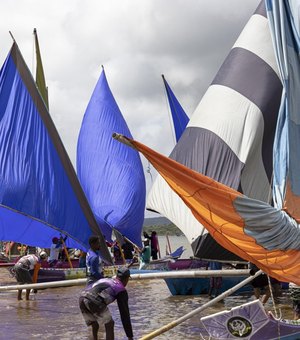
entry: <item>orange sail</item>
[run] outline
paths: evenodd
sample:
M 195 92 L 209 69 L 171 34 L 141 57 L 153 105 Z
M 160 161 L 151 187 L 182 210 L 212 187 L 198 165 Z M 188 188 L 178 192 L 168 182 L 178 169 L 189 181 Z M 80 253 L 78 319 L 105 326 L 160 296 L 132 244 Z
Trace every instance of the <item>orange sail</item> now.
M 175 161 L 160 154 L 138 142 L 125 138 L 127 142 L 137 149 L 148 159 L 170 186 L 190 209 L 195 217 L 209 232 L 216 241 L 225 248 L 246 260 L 254 263 L 265 272 L 271 276 L 281 281 L 289 281 L 300 285 L 300 254 L 299 239 L 300 234 L 298 226 L 286 213 L 271 206 L 267 203 L 249 198 L 231 188 L 192 170 Z

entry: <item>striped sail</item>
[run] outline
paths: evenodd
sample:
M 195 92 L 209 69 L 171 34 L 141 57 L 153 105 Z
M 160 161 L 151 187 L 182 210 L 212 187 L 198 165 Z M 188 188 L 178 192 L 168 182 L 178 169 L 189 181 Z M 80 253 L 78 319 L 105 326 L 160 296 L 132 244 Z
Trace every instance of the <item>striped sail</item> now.
M 217 181 L 246 194 L 246 195 L 269 203 L 271 195 L 272 158 L 274 138 L 278 111 L 280 104 L 282 86 L 273 50 L 269 27 L 264 2 L 262 1 L 240 35 L 192 116 L 181 138 L 171 153 L 170 157 L 182 164 Z M 195 256 L 203 258 L 214 259 L 233 260 L 238 258 L 218 245 L 207 232 L 180 198 L 171 190 L 162 178 L 158 177 L 153 186 L 147 200 L 147 208 L 156 211 L 165 216 L 183 231 L 191 244 Z

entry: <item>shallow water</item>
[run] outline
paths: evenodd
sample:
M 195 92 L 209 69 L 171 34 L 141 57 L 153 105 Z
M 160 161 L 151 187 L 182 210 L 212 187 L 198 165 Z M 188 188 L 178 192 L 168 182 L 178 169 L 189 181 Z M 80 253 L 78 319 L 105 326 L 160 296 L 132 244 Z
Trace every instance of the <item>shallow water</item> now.
M 91 339 L 91 333 L 84 323 L 78 305 L 78 298 L 83 286 L 40 290 L 36 295 L 30 296 L 36 300 L 24 301 L 16 301 L 16 292 L 0 292 L 0 317 L 1 321 L 0 334 L 0 339 L 12 339 L 17 340 L 26 338 L 35 339 Z M 129 300 L 134 336 L 137 339 L 183 316 L 209 301 L 207 296 L 172 296 L 163 280 L 153 280 L 130 281 L 128 285 Z M 211 314 L 253 300 L 251 295 L 228 296 L 224 301 L 204 310 L 198 315 L 184 322 L 158 337 L 156 339 L 189 340 L 201 338 L 200 316 Z M 117 303 L 110 304 L 110 309 L 115 320 L 115 336 L 117 340 L 127 339 L 120 320 Z M 291 303 L 286 293 L 280 298 L 278 307 L 281 308 L 283 317 L 288 318 L 292 317 Z M 9 283 L 15 283 L 14 279 L 9 277 L 7 269 L 0 268 L 0 286 Z M 270 301 L 265 308 L 271 310 L 272 306 Z M 99 339 L 104 339 L 103 330 L 99 335 Z
M 24 334 L 31 335 L 31 338 L 48 339 L 90 339 L 90 333 L 83 321 L 78 306 L 78 298 L 82 287 L 71 287 L 67 288 L 44 289 L 31 296 L 36 300 L 26 301 L 16 301 L 16 292 L 0 292 L 0 313 L 1 320 L 0 339 L 24 339 Z M 130 281 L 128 285 L 129 301 L 135 340 L 175 320 L 192 311 L 201 305 L 209 301 L 207 296 L 171 296 L 166 285 L 163 280 L 146 280 L 141 281 Z M 199 339 L 201 331 L 199 319 L 200 315 L 188 320 L 156 338 L 160 339 Z M 201 316 L 217 312 L 252 300 L 254 298 L 248 295 L 244 296 L 230 296 L 222 302 L 201 312 Z M 116 303 L 109 305 L 116 323 L 115 327 L 116 339 L 126 339 L 121 323 Z M 282 310 L 283 316 L 287 318 L 292 316 L 289 298 L 285 295 L 279 301 L 279 306 Z M 7 269 L 0 269 L 0 275 L 1 285 L 14 282 L 8 275 Z M 269 302 L 266 309 L 271 309 L 271 303 Z M 98 339 L 104 339 L 102 332 Z

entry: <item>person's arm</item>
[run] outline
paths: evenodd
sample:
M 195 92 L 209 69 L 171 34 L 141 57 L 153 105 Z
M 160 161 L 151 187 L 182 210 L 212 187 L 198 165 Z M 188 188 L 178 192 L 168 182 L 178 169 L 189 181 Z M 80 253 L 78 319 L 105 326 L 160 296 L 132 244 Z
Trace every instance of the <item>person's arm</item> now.
M 121 292 L 117 295 L 117 300 L 119 311 L 120 311 L 120 315 L 124 330 L 128 339 L 133 339 L 133 334 L 131 322 L 129 309 L 128 302 L 128 294 L 126 290 Z
M 41 268 L 41 264 L 42 263 L 38 262 L 34 265 L 33 275 L 32 276 L 32 281 L 33 283 L 37 283 L 39 269 Z
M 61 235 L 59 240 L 56 246 L 56 248 L 61 247 L 62 247 L 63 243 L 65 243 L 66 239 L 67 241 L 68 236 L 66 235 L 63 239 L 62 235 Z

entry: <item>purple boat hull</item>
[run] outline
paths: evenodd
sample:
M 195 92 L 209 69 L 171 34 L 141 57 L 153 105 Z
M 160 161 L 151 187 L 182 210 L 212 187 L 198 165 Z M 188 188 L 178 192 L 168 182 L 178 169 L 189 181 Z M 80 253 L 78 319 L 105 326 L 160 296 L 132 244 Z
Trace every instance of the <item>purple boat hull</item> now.
M 201 318 L 204 332 L 202 334 L 206 331 L 209 336 L 218 339 L 232 339 L 241 338 L 249 340 L 266 339 L 270 340 L 275 339 L 293 340 L 300 339 L 300 325 L 290 324 L 288 320 L 277 320 L 273 318 L 271 314 L 267 314 L 262 304 L 259 300 L 256 300 L 237 307 L 235 307 L 228 311 L 225 311 Z

